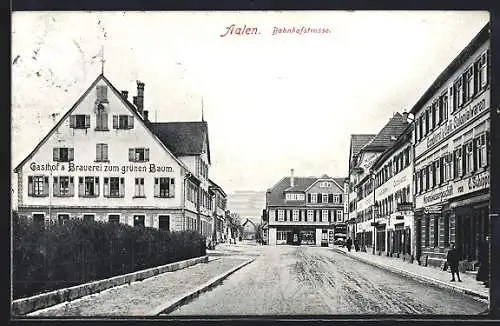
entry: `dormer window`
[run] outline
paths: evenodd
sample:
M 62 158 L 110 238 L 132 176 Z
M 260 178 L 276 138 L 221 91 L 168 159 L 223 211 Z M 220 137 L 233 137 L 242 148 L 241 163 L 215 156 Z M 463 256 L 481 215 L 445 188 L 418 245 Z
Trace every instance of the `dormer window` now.
M 320 185 L 321 188 L 328 188 L 332 186 L 333 185 L 329 182 L 325 181 L 326 182 L 321 182 Z
M 295 201 L 304 200 L 305 197 L 304 194 L 291 193 L 287 193 L 285 197 L 287 199 L 285 200 Z

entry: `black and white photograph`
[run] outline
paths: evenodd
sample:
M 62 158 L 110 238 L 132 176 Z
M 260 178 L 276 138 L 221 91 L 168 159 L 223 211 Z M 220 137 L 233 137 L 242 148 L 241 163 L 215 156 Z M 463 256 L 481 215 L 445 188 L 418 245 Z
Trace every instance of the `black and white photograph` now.
M 162 318 L 243 316 L 444 316 L 470 317 L 487 314 L 490 308 L 491 216 L 490 212 L 491 126 L 491 27 L 489 11 L 18 11 L 12 13 L 11 38 L 11 317 L 23 319 Z

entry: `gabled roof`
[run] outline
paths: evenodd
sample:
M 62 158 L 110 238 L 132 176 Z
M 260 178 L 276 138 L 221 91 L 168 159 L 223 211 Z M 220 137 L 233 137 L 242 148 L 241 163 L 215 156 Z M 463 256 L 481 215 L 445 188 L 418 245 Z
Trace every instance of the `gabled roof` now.
M 266 194 L 267 198 L 267 204 L 271 205 L 292 206 L 296 206 L 296 203 L 292 202 L 290 203 L 285 201 L 284 192 L 304 192 L 317 181 L 321 179 L 325 179 L 332 180 L 338 184 L 341 190 L 343 190 L 343 183 L 346 178 L 334 178 L 326 176 L 325 178 L 311 177 L 294 177 L 294 187 L 290 187 L 290 176 L 281 179 L 275 186 L 268 190 Z
M 411 140 L 411 132 L 413 129 L 413 125 L 409 124 L 398 138 L 394 144 L 388 148 L 376 159 L 371 168 L 376 169 L 382 165 L 388 158 L 392 154 L 397 150 L 407 144 L 410 144 Z
M 351 140 L 350 144 L 351 148 L 351 153 L 352 157 L 358 155 L 362 148 L 376 136 L 375 134 L 352 134 L 351 136 Z
M 31 153 L 22 161 L 18 164 L 14 170 L 14 172 L 18 172 L 21 167 L 28 161 L 61 125 L 65 120 L 78 106 L 100 80 L 104 81 L 122 102 L 131 112 L 134 116 L 136 120 L 143 124 L 147 130 L 151 132 L 151 136 L 163 147 L 166 152 L 170 154 L 177 163 L 186 170 L 189 171 L 189 168 L 172 153 L 169 149 L 152 131 L 149 122 L 144 120 L 138 112 L 135 106 L 122 96 L 120 91 L 101 73 L 88 88 L 78 99 L 73 105 L 61 118 L 49 132 L 37 145 Z
M 383 151 L 393 145 L 397 139 L 405 129 L 409 123 L 406 117 L 401 114 L 397 111 L 391 118 L 388 122 L 382 129 L 372 140 L 362 147 L 361 151 Z
M 167 122 L 151 123 L 151 128 L 156 135 L 173 151 L 175 155 L 179 156 L 186 155 L 198 155 L 203 152 L 204 142 L 207 141 L 207 155 L 210 164 L 210 150 L 208 138 L 208 126 L 206 121 L 190 121 L 188 122 Z

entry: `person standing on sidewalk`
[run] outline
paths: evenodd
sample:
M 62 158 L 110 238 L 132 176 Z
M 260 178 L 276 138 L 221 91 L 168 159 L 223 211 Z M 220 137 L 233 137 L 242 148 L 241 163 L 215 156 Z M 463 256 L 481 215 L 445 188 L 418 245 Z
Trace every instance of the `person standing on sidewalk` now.
M 351 251 L 352 243 L 352 239 L 349 237 L 346 242 L 345 244 L 348 250 L 349 253 Z
M 459 282 L 462 282 L 460 278 L 459 271 L 458 272 L 459 259 L 460 259 L 458 250 L 456 249 L 455 244 L 453 241 L 451 244 L 450 242 L 451 248 L 447 254 L 447 262 L 450 267 L 450 269 L 452 274 L 452 278 L 451 282 L 455 281 L 455 273 Z
M 361 249 L 359 247 L 359 243 L 358 239 L 355 239 L 354 242 L 354 247 L 356 252 L 357 252 Z
M 488 237 L 485 238 L 487 239 L 480 239 L 479 242 L 479 250 L 478 255 L 479 265 L 479 269 L 476 278 L 476 280 L 483 282 L 488 288 L 489 284 L 489 250 Z

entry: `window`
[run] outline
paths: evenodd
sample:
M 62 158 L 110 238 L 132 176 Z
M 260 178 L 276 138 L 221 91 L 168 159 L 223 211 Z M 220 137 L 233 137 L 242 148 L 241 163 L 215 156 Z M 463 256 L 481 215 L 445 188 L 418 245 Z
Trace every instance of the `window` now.
M 133 129 L 134 125 L 134 117 L 131 115 L 113 115 L 113 128 L 116 129 Z
M 431 187 L 435 187 L 437 183 L 436 182 L 437 178 L 436 177 L 436 162 L 432 162 L 430 165 L 430 179 Z
M 342 203 L 342 199 L 341 195 L 334 195 L 333 198 L 333 202 L 336 204 L 340 204 Z
M 329 218 L 328 210 L 322 210 L 322 222 L 328 222 L 328 216 Z
M 298 222 L 299 220 L 299 210 L 295 209 L 292 212 L 293 215 L 292 216 L 294 222 Z
M 317 203 L 317 194 L 313 193 L 312 195 L 311 193 L 311 203 Z
M 284 221 L 284 211 L 283 209 L 279 209 L 278 212 L 278 221 Z
M 276 218 L 276 214 L 275 210 L 271 210 L 271 208 L 268 213 L 268 219 L 269 221 L 277 219 Z
M 309 222 L 313 222 L 314 220 L 314 210 L 307 210 L 307 221 Z
M 434 237 L 434 247 L 438 247 L 439 243 L 439 219 L 437 215 L 434 215 L 434 219 L 433 217 L 434 223 L 434 231 L 433 229 Z
M 132 162 L 145 162 L 149 161 L 149 148 L 129 148 L 129 161 Z
M 428 108 L 425 112 L 424 116 L 425 124 L 425 137 L 428 134 L 430 126 L 430 118 L 429 111 Z
M 454 176 L 455 178 L 463 175 L 463 166 L 462 152 L 462 148 L 459 148 L 454 151 Z
M 93 214 L 84 214 L 83 216 L 83 220 L 86 221 L 94 221 L 95 219 L 95 215 Z
M 466 88 L 465 97 L 465 101 L 469 100 L 470 99 L 474 96 L 475 91 L 474 78 L 474 67 L 472 64 L 466 71 L 464 75 L 465 77 L 465 84 Z
M 97 97 L 97 101 L 100 102 L 108 102 L 107 95 L 107 86 L 105 85 L 99 85 L 97 86 L 96 87 Z
M 322 203 L 328 203 L 328 194 L 322 194 Z
M 454 100 L 456 103 L 456 107 L 460 107 L 463 105 L 464 95 L 463 83 L 462 76 L 460 76 L 454 85 L 454 92 L 455 96 Z
M 154 191 L 155 197 L 166 198 L 173 198 L 175 195 L 175 178 L 163 177 L 159 177 L 161 178 L 155 178 L 154 181 L 155 182 L 154 187 Z M 205 193 L 204 202 L 208 199 L 206 194 Z M 205 205 L 206 208 L 209 205 Z
M 79 114 L 77 115 L 71 115 L 70 118 L 70 128 L 75 129 L 85 129 L 90 128 L 90 115 L 85 115 Z
M 488 62 L 487 64 L 488 58 L 488 50 L 481 55 L 479 59 L 476 63 L 478 71 L 478 79 L 477 77 L 478 85 L 478 90 L 484 88 L 488 83 Z
M 114 214 L 110 214 L 108 217 L 108 221 L 109 223 L 118 224 L 120 223 L 120 215 Z
M 430 183 L 429 176 L 429 166 L 425 166 L 427 167 L 424 167 L 423 171 L 424 185 L 424 189 L 422 190 L 427 191 L 429 188 Z
M 477 155 L 476 161 L 477 167 L 481 168 L 486 166 L 487 164 L 487 159 L 486 138 L 486 134 L 482 134 L 476 138 L 476 157 Z
M 122 177 L 105 177 L 104 180 L 104 195 L 107 197 L 124 197 L 125 185 L 124 178 Z
M 69 214 L 68 214 L 58 214 L 58 223 L 61 224 L 65 224 L 68 220 L 69 222 L 70 216 Z
M 133 219 L 134 227 L 145 227 L 145 216 L 143 215 L 134 215 Z
M 45 221 L 45 214 L 35 213 L 31 216 L 33 217 L 33 222 L 37 224 L 41 227 L 44 225 Z
M 169 231 L 170 229 L 170 216 L 168 215 L 159 215 L 159 228 L 160 230 Z
M 424 123 L 424 115 L 422 114 L 419 118 L 419 139 L 420 141 L 423 137 Z
M 446 121 L 448 118 L 448 96 L 446 92 L 445 93 L 441 95 L 439 104 L 440 114 L 440 123 Z
M 434 101 L 431 107 L 431 130 L 434 130 L 437 124 L 438 124 L 437 120 L 438 112 L 438 102 L 436 101 Z
M 41 197 L 48 196 L 49 192 L 49 178 L 46 176 L 28 176 L 28 196 Z
M 103 104 L 99 103 L 97 106 L 96 117 L 96 125 L 95 130 L 98 131 L 108 131 L 108 115 L 105 108 Z
M 100 162 L 104 162 L 108 161 L 108 146 L 109 145 L 100 143 L 101 144 L 96 144 L 96 161 Z
M 145 197 L 144 186 L 144 178 L 135 178 L 135 188 L 134 197 Z
M 331 187 L 331 183 L 329 182 L 321 182 L 320 185 L 320 187 L 324 188 Z
M 444 241 L 444 247 L 449 247 L 450 229 L 449 215 L 447 214 L 445 215 L 444 216 L 444 235 L 443 233 Z
M 58 177 L 53 177 L 53 192 L 54 196 L 59 197 L 70 197 L 74 196 L 74 177 L 64 176 L 60 176 Z
M 79 196 L 82 197 L 90 197 L 99 196 L 99 177 L 79 177 Z
M 445 157 L 440 157 L 437 162 L 438 166 L 437 167 L 437 171 L 438 175 L 436 179 L 437 179 L 438 184 L 440 185 L 444 182 L 445 178 L 444 172 L 445 166 L 444 161 L 445 163 Z
M 474 156 L 473 147 L 473 142 L 471 141 L 465 145 L 465 156 L 466 154 L 465 161 L 465 173 L 472 173 L 474 170 L 474 161 L 473 154 Z
M 338 222 L 342 222 L 343 218 L 343 212 L 341 210 L 337 210 L 336 213 L 336 221 Z
M 59 162 L 69 162 L 74 160 L 74 148 L 53 148 L 53 160 Z

